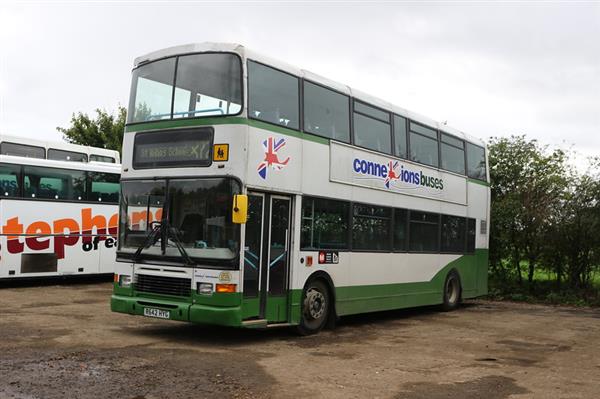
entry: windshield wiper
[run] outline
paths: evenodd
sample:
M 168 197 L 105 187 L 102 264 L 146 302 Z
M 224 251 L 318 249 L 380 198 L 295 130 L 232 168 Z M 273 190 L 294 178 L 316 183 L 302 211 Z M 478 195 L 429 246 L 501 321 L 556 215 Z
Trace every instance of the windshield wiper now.
M 181 255 L 184 260 L 186 265 L 190 266 L 194 266 L 195 264 L 185 249 L 183 245 L 178 236 L 179 230 L 175 227 L 168 227 L 167 230 L 167 242 L 170 237 L 181 254 Z
M 143 243 L 139 246 L 133 256 L 133 262 L 137 262 L 143 250 L 148 248 L 156 242 L 160 238 L 162 229 L 162 224 L 158 222 L 153 222 L 153 227 L 146 236 Z

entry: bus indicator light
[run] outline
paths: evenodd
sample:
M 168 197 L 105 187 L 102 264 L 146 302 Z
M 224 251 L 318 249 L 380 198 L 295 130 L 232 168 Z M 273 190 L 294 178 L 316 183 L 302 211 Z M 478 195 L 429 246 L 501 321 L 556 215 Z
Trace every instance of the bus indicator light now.
M 236 291 L 236 284 L 216 284 L 216 292 L 219 293 L 235 293 Z

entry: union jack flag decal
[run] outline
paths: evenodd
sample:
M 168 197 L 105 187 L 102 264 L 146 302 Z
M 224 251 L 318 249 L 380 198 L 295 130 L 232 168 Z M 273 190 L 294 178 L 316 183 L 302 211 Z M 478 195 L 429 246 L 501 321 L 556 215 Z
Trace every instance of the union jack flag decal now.
M 388 173 L 384 183 L 387 189 L 391 188 L 390 187 L 390 182 L 394 180 L 398 180 L 400 178 L 399 174 L 397 174 L 395 169 L 399 166 L 399 162 L 397 161 L 389 161 L 388 168 Z
M 279 171 L 283 169 L 288 163 L 291 157 L 287 157 L 284 161 L 280 161 L 277 153 L 280 149 L 284 147 L 286 143 L 285 139 L 282 138 L 278 140 L 272 137 L 270 137 L 262 142 L 265 153 L 265 156 L 263 161 L 259 164 L 257 169 L 258 173 L 261 178 L 266 179 L 267 175 L 267 170 L 270 166 L 272 170 Z

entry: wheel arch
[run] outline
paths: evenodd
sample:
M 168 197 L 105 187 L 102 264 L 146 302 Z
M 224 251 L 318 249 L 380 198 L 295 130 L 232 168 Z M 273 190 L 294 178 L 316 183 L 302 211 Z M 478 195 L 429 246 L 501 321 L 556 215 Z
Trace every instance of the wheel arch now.
M 318 280 L 322 280 L 325 284 L 328 290 L 331 300 L 332 308 L 329 317 L 328 324 L 331 328 L 333 326 L 337 318 L 336 303 L 336 299 L 335 286 L 331 277 L 326 271 L 321 270 L 313 272 L 307 279 L 303 287 L 303 293 L 310 281 Z

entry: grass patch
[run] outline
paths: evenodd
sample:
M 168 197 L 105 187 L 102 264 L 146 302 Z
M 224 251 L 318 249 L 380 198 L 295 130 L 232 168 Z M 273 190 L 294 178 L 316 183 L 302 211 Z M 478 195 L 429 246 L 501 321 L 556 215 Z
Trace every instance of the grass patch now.
M 565 287 L 558 288 L 554 276 L 542 272 L 537 272 L 531 285 L 525 280 L 520 285 L 516 279 L 503 279 L 490 275 L 489 280 L 489 291 L 488 298 L 494 300 L 506 300 L 523 302 L 559 305 L 584 306 L 589 306 L 600 307 L 600 283 L 597 275 L 590 288 L 576 290 Z

